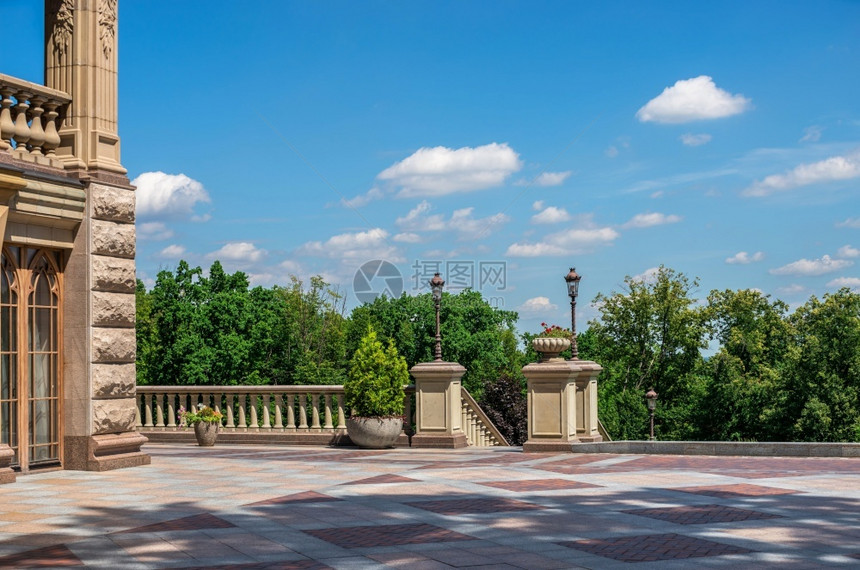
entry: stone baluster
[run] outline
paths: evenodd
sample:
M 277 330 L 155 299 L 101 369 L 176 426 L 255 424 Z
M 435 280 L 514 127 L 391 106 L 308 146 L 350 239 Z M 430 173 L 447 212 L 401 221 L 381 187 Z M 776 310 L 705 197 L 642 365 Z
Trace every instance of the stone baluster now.
M 284 427 L 283 422 L 282 411 L 283 403 L 284 403 L 282 394 L 276 394 L 275 399 L 275 429 L 282 430 Z
M 11 98 L 13 94 L 12 90 L 4 87 L 0 89 L 0 150 L 7 150 L 12 148 L 12 140 L 14 136 L 15 128 L 15 124 L 12 118 L 11 108 L 14 102 Z
M 30 112 L 31 116 L 30 129 L 30 137 L 29 142 L 31 155 L 43 155 L 42 148 L 45 141 L 45 132 L 42 125 L 42 116 L 44 112 L 43 104 L 45 99 L 41 97 L 32 97 Z
M 144 399 L 145 422 L 144 427 L 153 427 L 152 406 L 152 394 L 146 394 Z
M 299 423 L 298 429 L 306 430 L 308 429 L 307 416 L 307 399 L 305 394 L 299 394 Z
M 311 395 L 311 406 L 312 422 L 311 429 L 319 431 L 321 429 L 319 409 L 319 402 L 320 404 L 319 394 L 315 393 Z
M 221 403 L 224 399 L 224 394 L 219 393 L 217 394 L 213 394 L 214 401 L 213 404 L 213 409 L 217 412 L 222 413 L 222 408 Z
M 59 104 L 49 101 L 44 104 L 45 110 L 45 139 L 42 147 L 46 156 L 51 157 L 56 157 L 55 149 L 59 146 L 61 139 L 58 133 L 57 122 L 59 115 L 58 109 Z
M 258 396 L 254 393 L 250 393 L 248 398 L 249 402 L 249 410 L 251 422 L 250 428 L 255 430 L 259 429 L 258 417 L 257 406 L 258 400 Z
M 246 420 L 245 405 L 246 395 L 243 393 L 238 395 L 238 425 L 237 427 L 241 430 L 245 430 L 247 426 Z
M 17 114 L 15 120 L 14 136 L 17 150 L 27 153 L 26 147 L 30 137 L 30 129 L 27 118 L 27 111 L 29 108 L 28 100 L 31 95 L 23 90 L 16 93 L 17 104 L 15 109 Z
M 175 428 L 177 416 L 176 417 L 175 401 L 176 395 L 172 393 L 167 393 L 167 412 L 168 418 L 167 427 Z
M 344 401 L 344 393 L 337 394 L 337 398 L 338 406 L 337 404 L 338 422 L 337 429 L 346 429 L 345 416 L 345 412 L 343 403 Z
M 227 416 L 226 427 L 231 429 L 235 429 L 233 406 L 234 408 L 234 395 L 231 393 L 227 395 L 227 405 L 226 414 Z
M 324 429 L 333 429 L 332 416 L 332 396 L 327 393 L 324 396 Z
M 294 395 L 288 393 L 287 398 L 287 424 L 286 429 L 294 431 L 296 430 L 295 413 L 295 400 Z
M 406 392 L 404 400 L 404 431 L 410 438 L 413 434 L 412 423 L 413 423 L 412 404 L 412 399 L 411 394 L 407 393 Z
M 144 401 L 144 394 L 137 394 L 135 399 L 137 404 L 135 408 L 135 427 L 139 428 L 143 427 L 140 409 Z
M 162 403 L 163 394 L 159 393 L 154 394 L 155 404 L 155 427 L 163 428 L 165 425 L 163 414 L 163 401 Z
M 267 430 L 271 430 L 270 415 L 270 394 L 267 393 L 262 396 L 262 411 L 263 419 L 262 428 Z

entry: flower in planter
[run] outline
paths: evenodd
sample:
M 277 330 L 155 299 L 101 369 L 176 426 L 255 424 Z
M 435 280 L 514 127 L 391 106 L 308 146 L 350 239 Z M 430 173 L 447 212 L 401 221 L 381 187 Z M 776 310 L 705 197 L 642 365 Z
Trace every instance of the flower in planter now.
M 572 337 L 571 329 L 563 328 L 557 325 L 549 325 L 543 321 L 540 326 L 543 327 L 543 331 L 538 334 L 536 338 L 565 338 L 571 341 Z
M 208 406 L 204 406 L 200 405 L 197 412 L 187 410 L 183 407 L 180 407 L 178 415 L 179 421 L 184 425 L 188 425 L 193 426 L 201 422 L 210 423 L 221 423 L 223 416 L 221 413 Z

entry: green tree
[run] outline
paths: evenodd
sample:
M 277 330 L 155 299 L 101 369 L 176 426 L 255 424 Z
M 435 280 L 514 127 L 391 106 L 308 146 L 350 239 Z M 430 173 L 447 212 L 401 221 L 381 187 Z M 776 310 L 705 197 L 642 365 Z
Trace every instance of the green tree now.
M 707 313 L 710 320 L 712 338 L 720 342 L 720 349 L 707 363 L 709 382 L 700 410 L 699 421 L 700 437 L 704 439 L 727 440 L 766 440 L 779 439 L 783 431 L 776 413 L 781 376 L 787 371 L 795 353 L 793 329 L 787 318 L 788 306 L 780 300 L 771 301 L 769 297 L 755 290 L 721 291 L 713 290 L 709 296 Z
M 704 312 L 690 295 L 698 282 L 661 265 L 651 281 L 625 277 L 625 290 L 607 295 L 599 294 L 595 300 L 600 317 L 590 322 L 588 332 L 579 343 L 580 357 L 597 361 L 605 368 L 601 376 L 601 418 L 611 435 L 620 439 L 641 439 L 647 435 L 647 412 L 643 395 L 651 386 L 660 394 L 657 428 L 661 438 L 668 439 L 685 439 L 695 432 L 694 418 L 697 404 L 703 394 L 704 384 L 700 370 L 703 360 L 700 351 L 707 346 Z
M 136 353 L 137 357 L 136 370 L 137 383 L 143 385 L 150 384 L 152 362 L 159 343 L 157 327 L 153 314 L 153 302 L 151 294 L 147 292 L 145 284 L 138 278 L 136 284 Z
M 389 340 L 385 349 L 378 339 L 376 332 L 369 326 L 351 360 L 348 378 L 344 385 L 345 406 L 351 415 L 362 417 L 385 417 L 402 415 L 404 408 L 404 394 L 403 387 L 410 381 L 405 359 L 399 355 L 393 341 Z

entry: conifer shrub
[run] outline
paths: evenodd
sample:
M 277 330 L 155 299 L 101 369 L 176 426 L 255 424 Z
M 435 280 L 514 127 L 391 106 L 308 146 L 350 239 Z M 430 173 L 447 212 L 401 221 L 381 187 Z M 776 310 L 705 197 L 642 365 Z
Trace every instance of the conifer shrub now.
M 354 417 L 380 417 L 401 416 L 404 411 L 404 385 L 408 384 L 409 378 L 406 361 L 398 352 L 392 340 L 384 348 L 372 327 L 368 328 L 351 360 L 347 379 L 344 384 L 345 406 L 347 413 Z

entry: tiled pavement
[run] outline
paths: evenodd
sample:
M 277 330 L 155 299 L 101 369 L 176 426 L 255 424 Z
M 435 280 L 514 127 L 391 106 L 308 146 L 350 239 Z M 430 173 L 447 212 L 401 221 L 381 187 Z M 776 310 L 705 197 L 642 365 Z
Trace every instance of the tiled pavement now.
M 728 567 L 781 569 L 860 566 L 860 459 L 603 455 L 523 455 L 518 449 L 361 451 L 354 449 L 248 446 L 220 446 L 206 450 L 192 445 L 147 445 L 153 465 L 104 473 L 57 471 L 20 476 L 15 484 L 0 486 L 0 568 L 88 567 L 93 568 L 211 568 L 250 569 L 397 568 L 409 569 L 474 568 L 651 568 Z

